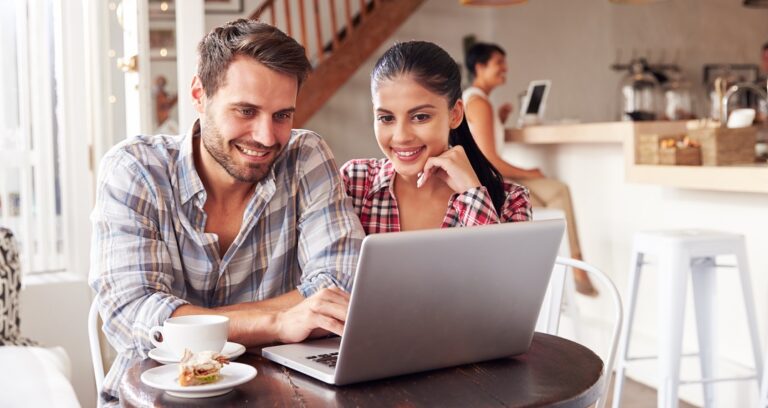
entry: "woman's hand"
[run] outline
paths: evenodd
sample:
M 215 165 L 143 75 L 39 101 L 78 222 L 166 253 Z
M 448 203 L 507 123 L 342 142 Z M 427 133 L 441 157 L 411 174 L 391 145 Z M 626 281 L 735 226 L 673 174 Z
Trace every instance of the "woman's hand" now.
M 423 186 L 430 177 L 437 177 L 444 181 L 451 189 L 460 194 L 472 188 L 480 187 L 481 185 L 462 146 L 455 146 L 446 151 L 439 156 L 431 157 L 427 160 L 423 170 L 417 182 L 417 187 Z
M 509 103 L 505 103 L 505 104 L 501 106 L 498 110 L 499 117 L 503 125 L 504 122 L 505 123 L 509 116 L 513 111 L 513 105 Z

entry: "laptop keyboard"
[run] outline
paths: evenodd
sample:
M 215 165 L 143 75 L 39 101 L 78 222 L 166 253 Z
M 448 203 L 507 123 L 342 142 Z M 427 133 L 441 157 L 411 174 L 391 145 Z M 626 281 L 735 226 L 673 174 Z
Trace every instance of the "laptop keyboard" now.
M 315 355 L 313 356 L 308 356 L 305 358 L 327 366 L 333 368 L 335 368 L 337 361 L 338 356 L 339 352 L 334 352 L 332 353 Z

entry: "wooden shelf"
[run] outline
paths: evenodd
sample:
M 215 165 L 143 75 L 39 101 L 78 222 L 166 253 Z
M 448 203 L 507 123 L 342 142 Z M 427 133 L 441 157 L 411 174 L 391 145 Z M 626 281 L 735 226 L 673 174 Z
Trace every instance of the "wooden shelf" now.
M 626 168 L 626 178 L 629 182 L 661 185 L 691 189 L 738 192 L 768 193 L 768 164 L 761 165 L 725 166 L 673 166 L 651 165 L 631 165 Z
M 690 189 L 735 192 L 768 193 L 768 164 L 763 164 L 732 166 L 684 166 L 638 165 L 634 164 L 634 142 L 636 134 L 654 133 L 665 134 L 685 133 L 687 129 L 701 125 L 696 121 L 669 121 L 665 122 L 616 122 L 534 126 L 521 129 L 506 129 L 506 141 L 511 142 L 538 145 L 584 143 L 622 143 L 625 162 L 625 177 L 628 182 L 650 184 Z

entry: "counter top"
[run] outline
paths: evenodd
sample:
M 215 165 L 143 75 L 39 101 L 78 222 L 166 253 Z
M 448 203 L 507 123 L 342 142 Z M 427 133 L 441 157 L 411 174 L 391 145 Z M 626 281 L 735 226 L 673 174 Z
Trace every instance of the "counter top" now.
M 685 166 L 637 165 L 634 161 L 634 145 L 635 135 L 652 133 L 663 134 L 676 134 L 685 133 L 687 129 L 702 125 L 699 121 L 656 121 L 652 122 L 612 122 L 533 126 L 520 129 L 506 129 L 506 142 L 536 145 L 604 143 L 622 144 L 625 162 L 625 176 L 628 182 L 662 185 L 682 188 L 721 191 L 763 193 L 768 193 L 768 164 L 729 166 Z
M 506 142 L 517 142 L 529 144 L 591 143 L 622 143 L 633 137 L 637 133 L 684 133 L 691 123 L 698 123 L 694 121 L 671 121 L 627 122 L 610 122 L 531 126 L 523 128 L 510 128 L 506 130 L 505 136 Z

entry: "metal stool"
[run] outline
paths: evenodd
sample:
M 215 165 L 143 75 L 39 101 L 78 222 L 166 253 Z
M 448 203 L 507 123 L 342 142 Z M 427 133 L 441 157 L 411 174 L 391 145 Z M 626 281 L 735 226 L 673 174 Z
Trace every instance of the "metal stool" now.
M 631 333 L 641 272 L 645 255 L 652 254 L 658 257 L 659 306 L 658 311 L 659 358 L 658 374 L 659 386 L 657 403 L 659 407 L 678 407 L 678 387 L 681 383 L 679 376 L 682 347 L 684 315 L 688 273 L 692 277 L 694 300 L 702 378 L 688 383 L 703 383 L 704 407 L 712 406 L 714 402 L 713 383 L 720 381 L 751 380 L 758 379 L 758 385 L 762 374 L 762 358 L 744 237 L 740 235 L 713 231 L 686 230 L 684 231 L 644 232 L 636 234 L 630 269 L 629 296 L 617 367 L 613 407 L 619 407 L 626 366 L 628 362 L 645 358 L 629 358 L 629 338 Z M 736 256 L 755 364 L 755 375 L 741 378 L 713 378 L 716 353 L 715 344 L 716 324 L 712 321 L 715 316 L 716 270 L 715 257 L 720 255 L 732 255 Z

